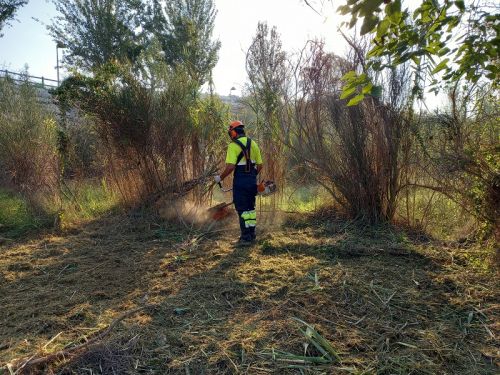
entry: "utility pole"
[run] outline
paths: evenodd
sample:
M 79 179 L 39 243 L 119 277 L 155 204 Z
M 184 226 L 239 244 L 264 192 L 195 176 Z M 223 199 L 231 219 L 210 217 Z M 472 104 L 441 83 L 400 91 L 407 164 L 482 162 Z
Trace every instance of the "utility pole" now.
M 58 50 L 61 49 L 66 48 L 66 47 L 63 43 L 58 41 L 56 44 L 56 55 L 57 67 L 56 65 L 57 73 L 57 84 L 59 87 L 60 83 L 60 75 L 59 68 L 60 70 L 59 59 L 59 55 Z
M 233 116 L 233 104 L 232 95 L 232 91 L 236 90 L 237 89 L 233 86 L 232 86 L 229 92 L 229 98 L 231 109 L 231 113 Z

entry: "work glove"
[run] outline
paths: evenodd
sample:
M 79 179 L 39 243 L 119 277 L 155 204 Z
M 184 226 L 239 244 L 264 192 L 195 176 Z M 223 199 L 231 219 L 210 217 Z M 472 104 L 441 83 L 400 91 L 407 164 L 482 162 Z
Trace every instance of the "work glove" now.
M 214 178 L 215 183 L 217 184 L 221 183 L 222 179 L 221 179 L 220 175 L 216 175 Z

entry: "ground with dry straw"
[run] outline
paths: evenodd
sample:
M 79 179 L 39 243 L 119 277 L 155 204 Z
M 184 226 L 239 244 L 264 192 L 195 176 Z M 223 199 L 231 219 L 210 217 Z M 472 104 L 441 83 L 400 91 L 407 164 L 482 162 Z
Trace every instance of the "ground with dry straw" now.
M 228 226 L 232 221 L 210 232 L 165 223 L 153 217 L 114 215 L 65 233 L 43 235 L 23 241 L 5 243 L 0 248 L 0 363 L 5 373 L 22 367 L 19 373 L 102 374 L 321 374 L 493 374 L 499 372 L 499 313 L 498 278 L 494 270 L 484 268 L 481 250 L 409 235 L 387 228 L 363 228 L 340 219 L 292 220 L 261 235 L 257 244 L 251 248 L 234 249 L 231 244 L 236 228 Z M 22 366 L 27 360 L 74 347 L 96 337 L 100 339 L 72 354 L 35 366 Z M 105 337 L 99 336 L 119 315 L 140 306 L 146 307 L 118 322 Z

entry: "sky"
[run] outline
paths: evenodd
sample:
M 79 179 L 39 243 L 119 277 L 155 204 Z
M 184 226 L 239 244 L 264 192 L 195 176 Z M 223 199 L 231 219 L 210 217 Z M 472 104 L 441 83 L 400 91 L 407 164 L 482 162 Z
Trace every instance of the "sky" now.
M 221 95 L 240 95 L 247 78 L 245 67 L 245 55 L 256 32 L 258 21 L 267 22 L 269 26 L 276 26 L 281 38 L 284 50 L 291 53 L 300 51 L 307 41 L 316 38 L 324 40 L 327 51 L 343 55 L 347 49 L 347 44 L 337 30 L 343 18 L 335 11 L 341 1 L 317 0 L 310 1 L 318 12 L 312 9 L 302 0 L 214 0 L 217 12 L 213 37 L 221 41 L 218 62 L 213 72 L 213 78 L 216 92 Z M 18 11 L 16 20 L 2 30 L 4 35 L 0 40 L 0 68 L 16 72 L 22 71 L 26 65 L 31 75 L 53 79 L 57 78 L 56 67 L 57 63 L 56 52 L 56 44 L 48 34 L 46 27 L 56 15 L 55 7 L 50 0 L 29 0 L 28 4 Z M 444 98 L 440 93 L 438 98 L 426 96 L 427 109 L 435 108 L 443 104 Z M 406 0 L 405 3 L 413 7 L 420 0 Z M 61 80 L 65 74 L 65 69 L 61 69 Z M 234 91 L 230 92 L 234 86 Z
M 51 39 L 46 30 L 45 26 L 33 19 L 34 16 L 42 22 L 49 23 L 49 21 L 56 13 L 53 5 L 43 0 L 31 0 L 28 4 L 19 10 L 15 21 L 11 22 L 11 26 L 4 27 L 2 31 L 4 35 L 0 40 L 0 69 L 6 69 L 16 72 L 23 70 L 25 65 L 29 66 L 30 75 L 43 76 L 56 79 L 56 51 L 55 44 Z
M 301 0 L 215 0 L 218 12 L 214 33 L 222 44 L 219 56 L 219 62 L 213 73 L 217 92 L 227 95 L 231 87 L 235 87 L 238 93 L 246 79 L 245 64 L 245 55 L 256 32 L 258 21 L 266 21 L 269 26 L 276 26 L 281 38 L 284 50 L 292 53 L 301 50 L 308 40 L 316 38 L 324 39 L 328 51 L 340 53 L 346 50 L 346 45 L 337 30 L 341 20 L 331 4 L 325 5 L 321 12 L 322 16 L 316 13 Z
M 300 50 L 308 39 L 323 38 L 329 51 L 341 53 L 347 48 L 336 30 L 340 19 L 329 2 L 322 8 L 322 17 L 316 13 L 301 0 L 214 0 L 218 12 L 213 37 L 221 41 L 218 63 L 214 70 L 213 75 L 216 93 L 227 96 L 233 86 L 236 90 L 231 93 L 239 95 L 246 80 L 245 63 L 245 54 L 256 32 L 258 21 L 266 21 L 269 26 L 276 26 L 281 36 L 284 49 L 291 52 Z M 3 29 L 4 36 L 0 40 L 0 68 L 16 72 L 21 71 L 27 64 L 30 75 L 56 79 L 56 45 L 45 28 L 57 14 L 54 5 L 46 0 L 30 0 L 28 4 L 19 10 L 15 21 Z M 61 78 L 65 75 L 61 70 Z

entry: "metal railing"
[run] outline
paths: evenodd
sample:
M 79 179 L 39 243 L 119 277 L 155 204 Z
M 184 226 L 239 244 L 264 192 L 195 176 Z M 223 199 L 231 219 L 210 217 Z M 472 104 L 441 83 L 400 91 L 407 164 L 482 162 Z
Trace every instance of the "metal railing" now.
M 46 89 L 57 88 L 58 86 L 58 81 L 56 80 L 47 78 L 42 76 L 40 77 L 36 76 L 32 76 L 24 73 L 19 73 L 6 70 L 0 70 L 0 74 L 4 77 L 8 77 L 16 82 L 24 82 L 27 80 L 38 87 Z

